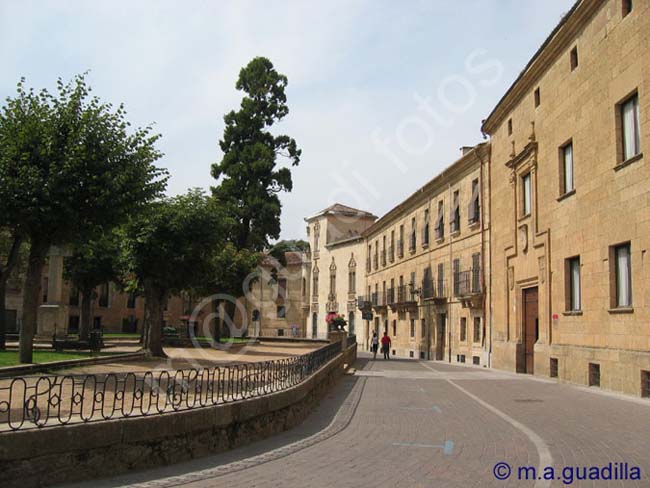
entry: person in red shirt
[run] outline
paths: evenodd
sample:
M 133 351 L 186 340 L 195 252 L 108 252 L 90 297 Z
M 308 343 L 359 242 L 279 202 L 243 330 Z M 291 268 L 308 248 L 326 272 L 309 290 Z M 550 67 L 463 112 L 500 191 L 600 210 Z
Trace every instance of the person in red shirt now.
M 383 356 L 384 354 L 384 359 L 389 359 L 389 353 L 391 344 L 391 340 L 386 331 L 384 334 L 381 340 L 382 348 Z

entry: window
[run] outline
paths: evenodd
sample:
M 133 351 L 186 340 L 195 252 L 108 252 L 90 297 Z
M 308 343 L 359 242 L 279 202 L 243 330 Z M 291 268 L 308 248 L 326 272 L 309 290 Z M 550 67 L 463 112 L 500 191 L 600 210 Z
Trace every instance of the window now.
M 399 234 L 398 247 L 398 251 L 397 253 L 399 258 L 403 258 L 404 242 L 404 226 L 403 224 L 399 226 Z
M 480 343 L 481 341 L 481 321 L 480 317 L 474 317 L 473 326 L 473 342 L 476 343 Z
M 532 204 L 532 190 L 531 173 L 528 173 L 522 177 L 522 202 L 523 216 L 527 216 L 531 214 Z
M 593 386 L 600 387 L 600 364 L 593 363 L 589 363 L 589 370 L 588 368 L 589 376 L 589 386 Z
M 330 280 L 329 293 L 331 297 L 330 298 L 336 295 L 336 269 L 331 267 L 330 272 Z
M 457 258 L 453 260 L 453 284 L 454 296 L 459 296 L 460 292 L 460 260 Z
M 613 265 L 611 269 L 613 272 L 613 284 L 612 305 L 619 308 L 632 306 L 631 254 L 630 243 L 614 246 L 610 254 L 610 260 L 613 260 Z
M 396 337 L 397 335 L 397 321 L 395 320 L 393 320 L 392 325 L 392 333 L 393 337 Z
M 424 338 L 426 337 L 426 321 L 423 317 L 423 319 L 421 319 L 421 337 Z
M 351 293 L 352 294 L 356 292 L 356 271 L 353 269 L 349 271 L 349 293 Z
M 277 336 L 282 337 L 280 336 L 284 336 L 284 329 L 278 328 L 277 331 Z
M 577 311 L 581 310 L 581 294 L 580 271 L 580 257 L 574 257 L 566 260 L 565 264 L 566 302 L 566 311 Z
M 560 194 L 564 195 L 574 190 L 574 171 L 573 148 L 571 141 L 560 148 L 561 178 L 561 183 Z
M 620 104 L 621 136 L 622 162 L 626 161 L 640 154 L 640 119 L 638 98 L 638 94 L 635 94 Z
M 467 338 L 467 319 L 463 316 L 460 320 L 460 342 L 466 342 Z
M 108 307 L 109 305 L 109 287 L 108 283 L 105 283 L 101 285 L 100 284 L 98 296 L 98 305 L 101 307 Z
M 513 131 L 512 119 L 510 117 L 507 122 L 507 131 L 508 135 L 512 135 Z
M 307 293 L 307 282 L 306 278 L 303 277 L 302 280 L 301 289 L 301 293 L 302 297 L 305 297 Z
M 450 216 L 450 224 L 452 233 L 460 231 L 460 222 L 459 199 L 459 191 L 457 190 L 453 192 L 452 206 Z
M 438 202 L 438 215 L 435 226 L 434 230 L 436 239 L 440 240 L 444 238 L 444 203 L 442 200 Z
M 79 291 L 76 287 L 72 287 L 70 290 L 69 305 L 72 306 L 79 306 Z
M 549 375 L 552 378 L 557 378 L 558 376 L 558 359 L 556 358 L 550 358 L 550 362 Z
M 278 305 L 276 310 L 277 318 L 282 319 L 286 318 L 286 307 L 283 305 Z
M 470 200 L 468 207 L 468 220 L 470 224 L 472 224 L 479 221 L 480 217 L 480 207 L 479 184 L 479 178 L 472 180 L 472 192 Z
M 348 330 L 349 335 L 354 335 L 355 333 L 355 314 L 354 312 L 350 312 L 348 318 Z
M 76 315 L 70 315 L 68 319 L 68 329 L 67 333 L 70 334 L 78 334 L 79 332 L 80 321 L 80 317 Z
M 412 217 L 411 224 L 411 233 L 410 238 L 409 249 L 411 252 L 415 251 L 416 247 L 416 219 Z
M 390 244 L 389 253 L 389 259 L 391 263 L 394 262 L 395 254 L 395 247 L 394 249 L 395 243 L 395 231 L 391 230 Z
M 314 251 L 317 252 L 319 251 L 319 240 L 320 226 L 317 222 L 314 226 Z
M 540 105 L 541 101 L 540 93 L 540 89 L 539 87 L 535 89 L 534 94 L 534 103 L 535 107 L 538 107 Z
M 633 7 L 633 0 L 622 0 L 622 16 L 624 17 L 628 15 L 632 11 Z
M 285 278 L 280 278 L 278 281 L 278 297 L 281 298 L 286 298 L 287 296 L 287 279 Z
M 128 294 L 127 299 L 127 308 L 132 309 L 134 309 L 136 304 L 136 294 L 132 292 Z
M 252 315 L 251 320 L 254 322 L 256 322 L 260 320 L 260 312 L 257 308 L 252 311 Z
M 423 238 L 423 244 L 422 242 L 423 247 L 428 246 L 429 242 L 429 209 L 425 209 L 424 214 Z
M 438 297 L 443 297 L 445 296 L 444 291 L 445 286 L 444 279 L 444 263 L 439 263 L 438 266 Z
M 480 365 L 480 357 L 478 356 L 474 356 L 473 355 L 472 360 L 473 365 Z
M 312 295 L 313 299 L 317 301 L 318 295 L 319 289 L 318 291 L 319 285 L 319 272 L 317 268 L 313 271 Z
M 410 337 L 413 338 L 415 337 L 415 321 L 416 320 L 412 319 L 410 321 Z
M 571 71 L 574 71 L 578 66 L 578 54 L 577 47 L 573 47 L 571 51 L 570 52 L 570 61 Z

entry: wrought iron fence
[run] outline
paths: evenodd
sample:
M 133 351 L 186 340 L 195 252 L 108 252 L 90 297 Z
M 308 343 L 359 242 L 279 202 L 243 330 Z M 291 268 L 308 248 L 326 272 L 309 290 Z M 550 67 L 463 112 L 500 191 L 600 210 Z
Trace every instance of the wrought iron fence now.
M 0 381 L 0 434 L 15 431 L 124 418 L 148 416 L 212 406 L 266 395 L 290 388 L 302 382 L 341 352 L 341 343 L 337 342 L 301 356 L 264 362 L 172 371 L 150 371 L 139 373 L 115 373 L 84 375 L 65 375 L 18 377 Z

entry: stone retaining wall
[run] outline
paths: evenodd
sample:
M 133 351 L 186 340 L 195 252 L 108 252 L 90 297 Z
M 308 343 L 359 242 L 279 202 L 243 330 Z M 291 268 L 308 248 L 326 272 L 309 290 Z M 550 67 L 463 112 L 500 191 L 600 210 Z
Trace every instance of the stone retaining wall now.
M 20 431 L 0 434 L 0 485 L 4 488 L 41 486 L 117 474 L 126 471 L 160 466 L 229 450 L 292 428 L 302 422 L 330 387 L 343 373 L 343 364 L 353 364 L 356 357 L 356 343 L 331 361 L 303 383 L 287 390 L 266 396 L 233 403 L 156 416 L 114 420 L 29 431 Z

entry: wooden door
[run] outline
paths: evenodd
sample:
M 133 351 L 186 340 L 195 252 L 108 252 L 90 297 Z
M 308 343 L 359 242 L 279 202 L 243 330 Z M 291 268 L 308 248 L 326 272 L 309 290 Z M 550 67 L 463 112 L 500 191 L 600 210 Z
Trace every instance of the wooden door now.
M 534 346 L 538 339 L 539 335 L 538 304 L 538 287 L 523 289 L 523 332 L 524 354 L 524 372 L 530 374 L 534 374 Z

